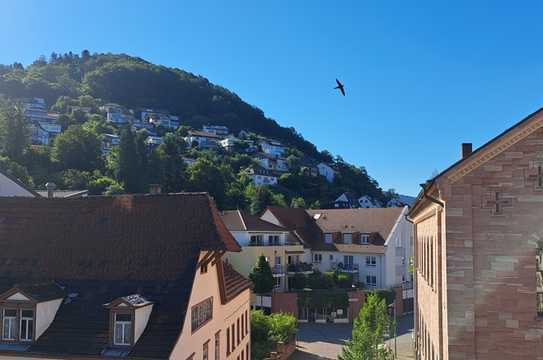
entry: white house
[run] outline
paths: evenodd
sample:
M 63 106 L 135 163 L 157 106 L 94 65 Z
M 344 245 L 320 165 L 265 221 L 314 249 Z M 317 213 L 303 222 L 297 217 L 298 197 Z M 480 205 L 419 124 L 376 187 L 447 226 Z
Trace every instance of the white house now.
M 162 144 L 163 140 L 162 137 L 156 136 L 148 136 L 145 141 L 146 144 L 150 147 L 156 147 Z
M 247 170 L 247 173 L 249 177 L 255 185 L 276 185 L 278 181 L 278 174 L 270 170 L 265 169 L 258 167 L 254 167 Z
M 226 136 L 230 133 L 228 127 L 220 125 L 205 125 L 202 127 L 202 131 L 213 134 L 219 136 Z
M 180 126 L 180 121 L 178 116 L 167 114 L 168 113 L 159 112 L 149 109 L 147 109 L 141 112 L 141 122 L 151 124 L 158 127 L 158 126 L 163 127 L 169 129 L 176 129 Z
M 118 109 L 112 109 L 112 111 L 108 111 L 107 114 L 106 120 L 111 123 L 118 125 L 129 124 L 136 122 L 134 116 L 130 114 L 125 113 L 121 111 L 118 111 Z
M 317 165 L 319 175 L 324 176 L 329 183 L 333 182 L 336 172 L 332 167 L 325 163 L 322 162 Z
M 276 157 L 265 154 L 257 154 L 254 158 L 259 164 L 263 169 L 281 172 L 285 172 L 289 171 L 289 167 L 287 162 L 285 158 Z
M 214 149 L 218 147 L 218 143 L 223 137 L 210 133 L 201 131 L 191 130 L 185 138 L 185 140 L 189 145 L 196 144 L 197 147 L 201 149 Z
M 241 251 L 240 246 L 226 229 L 213 202 L 207 195 L 186 193 L 171 195 L 131 195 L 68 199 L 42 199 L 8 198 L 0 199 L 0 217 L 8 226 L 3 226 L 3 247 L 0 253 L 0 263 L 10 267 L 0 278 L 0 310 L 2 325 L 0 329 L 0 360 L 23 359 L 170 359 L 174 360 L 201 359 L 250 359 L 250 282 L 223 261 L 224 253 Z M 23 240 L 27 247 L 19 246 Z
M 274 140 L 260 140 L 259 144 L 261 148 L 264 153 L 275 157 L 279 157 L 283 156 L 287 148 L 279 142 Z

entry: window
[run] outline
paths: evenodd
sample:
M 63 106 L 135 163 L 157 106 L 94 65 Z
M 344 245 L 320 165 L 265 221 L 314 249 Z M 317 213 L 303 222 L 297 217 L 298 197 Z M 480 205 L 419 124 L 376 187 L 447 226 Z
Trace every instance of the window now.
M 343 243 L 346 244 L 352 244 L 352 233 L 344 233 L 343 236 Z
M 353 267 L 354 259 L 352 255 L 345 255 L 344 258 L 344 264 L 343 264 L 345 269 L 349 269 Z
M 208 272 L 208 264 L 206 263 L 204 264 L 202 264 L 200 268 L 201 275 L 202 274 L 204 274 Z
M 2 339 L 5 340 L 12 341 L 16 340 L 17 320 L 17 310 L 13 309 L 4 309 L 3 314 L 3 326 Z
M 217 360 L 220 360 L 220 331 L 215 334 L 215 358 L 213 359 Z
M 277 288 L 281 288 L 281 277 L 279 276 L 275 277 L 274 278 L 274 287 Z
M 268 241 L 269 245 L 280 245 L 280 237 L 277 235 L 271 235 L 269 236 L 268 237 Z
M 231 327 L 231 351 L 233 352 L 235 349 L 235 324 L 232 324 Z
M 314 254 L 314 262 L 317 263 L 321 263 L 322 261 L 322 254 Z
M 245 313 L 246 334 L 247 336 L 249 333 L 249 313 L 247 309 Z
M 377 266 L 376 265 L 376 257 L 374 256 L 367 256 L 366 259 L 366 266 L 373 267 Z
M 375 275 L 367 275 L 366 278 L 366 285 L 374 287 L 377 286 L 376 277 Z
M 369 244 L 369 235 L 365 234 L 364 234 L 362 235 L 361 236 L 361 243 L 364 244 Z
M 263 245 L 263 236 L 261 235 L 251 235 L 250 241 L 251 245 Z
M 193 306 L 191 310 L 191 322 L 192 332 L 194 332 L 204 325 L 212 319 L 213 309 L 213 298 L 211 297 L 198 304 Z
M 247 358 L 250 359 L 249 347 L 249 343 L 248 342 L 245 349 L 246 355 L 247 353 Z
M 333 254 L 330 254 L 329 256 L 329 260 L 332 261 L 334 260 L 334 258 Z
M 240 318 L 238 318 L 237 321 L 237 345 L 239 345 L 241 341 L 240 332 Z
M 34 321 L 34 310 L 21 310 L 20 329 L 20 341 L 33 341 Z
M 230 339 L 230 328 L 227 328 L 227 342 L 226 340 L 227 348 L 227 354 L 228 356 L 231 352 Z
M 333 238 L 331 233 L 325 233 L 324 236 L 324 240 L 326 244 L 332 244 L 333 242 Z
M 203 351 L 202 360 L 209 360 L 209 340 L 203 344 Z
M 122 346 L 131 345 L 132 323 L 132 315 L 124 313 L 115 313 L 114 336 L 114 345 L 120 345 Z

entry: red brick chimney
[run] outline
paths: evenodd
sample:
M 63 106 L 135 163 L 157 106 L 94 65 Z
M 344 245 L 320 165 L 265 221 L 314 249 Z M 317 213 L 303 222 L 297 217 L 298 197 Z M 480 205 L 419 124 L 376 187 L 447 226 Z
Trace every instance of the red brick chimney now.
M 462 143 L 461 150 L 462 154 L 462 159 L 463 159 L 471 155 L 472 153 L 472 143 Z

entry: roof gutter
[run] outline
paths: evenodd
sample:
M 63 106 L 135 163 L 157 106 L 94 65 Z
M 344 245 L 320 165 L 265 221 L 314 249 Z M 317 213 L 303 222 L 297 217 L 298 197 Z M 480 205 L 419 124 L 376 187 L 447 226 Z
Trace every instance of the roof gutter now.
M 431 201 L 435 203 L 444 209 L 445 203 L 435 198 L 428 194 L 428 192 L 427 192 L 429 187 L 425 186 L 425 184 L 420 184 L 420 185 L 423 190 L 423 198 L 426 198 Z M 432 185 L 433 184 L 433 180 L 432 182 L 428 185 Z

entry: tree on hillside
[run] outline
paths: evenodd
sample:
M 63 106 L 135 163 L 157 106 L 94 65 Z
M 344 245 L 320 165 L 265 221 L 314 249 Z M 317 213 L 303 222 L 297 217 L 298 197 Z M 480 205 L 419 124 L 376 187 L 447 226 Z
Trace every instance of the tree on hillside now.
M 207 191 L 215 200 L 219 208 L 223 208 L 225 201 L 225 196 L 227 188 L 223 172 L 219 165 L 215 162 L 205 157 L 201 157 L 197 161 L 187 168 L 187 174 L 189 185 L 189 189 L 192 191 Z
M 352 333 L 352 339 L 347 342 L 338 358 L 340 360 L 391 360 L 393 357 L 390 351 L 384 347 L 385 333 L 390 325 L 390 319 L 387 312 L 387 307 L 385 299 L 371 292 L 366 298 L 365 302 L 361 310 L 354 323 Z
M 24 149 L 28 144 L 28 135 L 24 117 L 21 107 L 8 104 L 3 104 L 0 116 L 2 118 L 4 138 L 3 140 L 4 146 L 4 153 L 11 159 L 15 161 L 20 161 L 22 157 Z
M 257 294 L 265 294 L 271 292 L 274 286 L 274 280 L 272 271 L 269 264 L 264 255 L 260 255 L 257 263 L 249 275 L 250 280 L 253 282 L 254 286 L 253 291 Z
M 74 169 L 86 171 L 92 171 L 102 168 L 101 151 L 101 144 L 97 134 L 85 130 L 79 125 L 72 125 L 65 131 L 57 136 L 54 141 L 52 156 L 54 160 L 58 161 L 63 169 Z
M 178 192 L 184 189 L 186 184 L 185 167 L 182 153 L 186 144 L 180 138 L 171 133 L 167 133 L 163 138 L 163 142 L 153 153 L 151 168 L 159 169 L 160 177 L 159 183 L 160 182 L 165 192 Z M 200 175 L 193 175 L 198 179 Z M 193 180 L 197 182 L 199 180 Z
M 296 208 L 306 208 L 306 204 L 304 199 L 301 197 L 296 197 L 292 199 L 291 203 L 291 207 Z
M 126 127 L 121 132 L 118 157 L 118 162 L 117 177 L 118 181 L 124 184 L 124 189 L 129 193 L 136 193 L 141 190 L 139 184 L 140 183 L 139 178 L 143 175 L 138 166 L 138 160 L 136 150 L 136 145 L 134 135 L 130 128 Z

